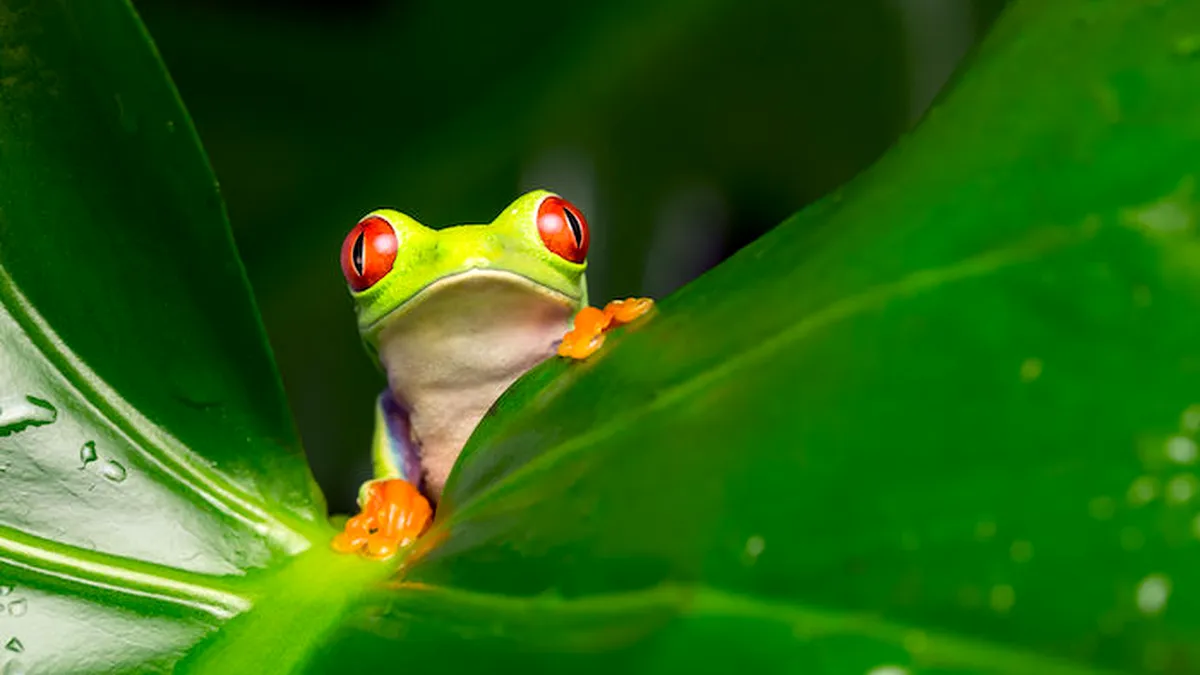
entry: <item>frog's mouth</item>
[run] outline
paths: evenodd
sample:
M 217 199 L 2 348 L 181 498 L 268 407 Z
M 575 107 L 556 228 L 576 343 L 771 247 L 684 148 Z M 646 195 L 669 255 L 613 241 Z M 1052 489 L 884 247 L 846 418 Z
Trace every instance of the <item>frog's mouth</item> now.
M 568 294 L 548 287 L 522 275 L 513 272 L 490 269 L 474 268 L 443 277 L 423 287 L 406 301 L 363 327 L 362 332 L 373 343 L 381 330 L 387 326 L 411 314 L 419 307 L 442 292 L 463 284 L 488 281 L 499 286 L 516 287 L 528 292 L 532 296 L 541 296 L 549 304 L 556 304 L 571 308 L 578 308 L 582 302 L 582 296 Z

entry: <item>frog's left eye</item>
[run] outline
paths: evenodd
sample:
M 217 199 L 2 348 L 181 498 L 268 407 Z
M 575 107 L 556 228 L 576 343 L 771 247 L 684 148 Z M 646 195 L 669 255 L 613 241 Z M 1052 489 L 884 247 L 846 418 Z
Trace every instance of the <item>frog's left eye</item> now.
M 397 255 L 398 241 L 394 228 L 387 220 L 379 216 L 368 216 L 355 225 L 344 240 L 341 252 L 341 264 L 344 275 L 350 287 L 358 293 L 371 287 L 390 272 Z
M 548 249 L 560 257 L 574 263 L 582 263 L 586 256 L 590 239 L 589 228 L 582 214 L 574 205 L 557 196 L 549 196 L 543 200 L 538 209 L 537 224 L 541 239 Z

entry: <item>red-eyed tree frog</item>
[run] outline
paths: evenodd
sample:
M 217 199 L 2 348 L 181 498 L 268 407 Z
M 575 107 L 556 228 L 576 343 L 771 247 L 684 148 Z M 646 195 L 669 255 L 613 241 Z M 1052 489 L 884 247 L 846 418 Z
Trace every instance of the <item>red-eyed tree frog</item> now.
M 570 359 L 585 359 L 600 347 L 607 329 L 633 320 L 652 309 L 652 300 L 639 298 L 611 302 L 603 309 L 588 307 L 585 272 L 590 233 L 582 213 L 562 197 L 540 189 L 520 197 L 488 225 L 459 225 L 435 231 L 394 210 L 376 210 L 361 218 L 345 238 L 341 252 L 341 266 L 355 304 L 359 330 L 368 351 L 385 372 L 388 386 L 377 399 L 372 453 L 375 477 L 361 486 L 359 498 L 360 513 L 349 519 L 332 544 L 335 550 L 386 559 L 419 536 L 428 524 L 455 461 L 477 424 L 502 393 L 526 371 L 556 354 Z

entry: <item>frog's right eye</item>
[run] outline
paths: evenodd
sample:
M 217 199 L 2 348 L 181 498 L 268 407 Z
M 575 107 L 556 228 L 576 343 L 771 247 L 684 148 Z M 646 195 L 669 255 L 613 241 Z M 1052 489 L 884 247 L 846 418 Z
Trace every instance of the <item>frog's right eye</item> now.
M 397 255 L 398 241 L 394 228 L 384 217 L 373 215 L 360 220 L 346 237 L 341 250 L 341 264 L 344 275 L 350 287 L 357 292 L 364 291 L 375 284 L 390 272 Z

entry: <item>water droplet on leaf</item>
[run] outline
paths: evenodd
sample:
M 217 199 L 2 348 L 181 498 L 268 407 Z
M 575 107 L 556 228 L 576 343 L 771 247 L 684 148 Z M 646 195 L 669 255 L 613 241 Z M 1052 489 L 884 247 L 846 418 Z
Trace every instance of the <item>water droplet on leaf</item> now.
M 1015 593 L 1012 586 L 1006 584 L 1002 584 L 992 587 L 990 594 L 990 604 L 993 610 L 999 613 L 1006 613 L 1011 609 L 1015 602 Z
M 24 396 L 0 400 L 0 436 L 4 436 L 21 431 L 32 426 L 39 426 L 53 423 L 57 416 L 57 409 L 49 402 L 33 396 Z
M 1031 542 L 1027 541 L 1019 540 L 1013 542 L 1010 548 L 1010 557 L 1015 562 L 1022 563 L 1027 562 L 1033 557 L 1033 548 Z
M 1145 544 L 1145 536 L 1138 528 L 1131 526 L 1127 526 L 1120 531 L 1120 545 L 1123 550 L 1130 551 L 1140 550 Z
M 1166 485 L 1166 498 L 1168 503 L 1177 504 L 1182 504 L 1187 502 L 1192 499 L 1195 494 L 1197 481 L 1196 477 L 1190 474 L 1181 474 L 1171 478 Z
M 3 675 L 26 675 L 28 671 L 24 668 L 24 664 L 17 660 L 12 660 L 7 663 L 4 668 Z
M 1200 431 L 1200 404 L 1192 404 L 1181 413 L 1180 422 L 1180 429 L 1185 433 L 1193 434 Z
M 1192 57 L 1200 55 L 1200 35 L 1189 35 L 1176 40 L 1173 51 L 1177 55 L 1183 57 Z
M 989 539 L 995 535 L 997 527 L 995 522 L 986 520 L 977 522 L 975 528 L 975 538 L 982 541 Z
M 1198 453 L 1197 443 L 1193 440 L 1184 436 L 1173 436 L 1167 440 L 1165 450 L 1168 457 L 1171 461 L 1181 464 L 1190 464 L 1196 461 Z
M 127 472 L 124 466 L 116 461 L 111 460 L 106 462 L 100 474 L 106 479 L 115 483 L 119 483 L 125 480 L 127 476 Z
M 1153 500 L 1157 495 L 1159 487 L 1159 483 L 1158 479 L 1152 476 L 1140 476 L 1131 483 L 1127 495 L 1127 499 L 1130 504 L 1134 506 L 1141 506 L 1146 504 Z
M 88 441 L 82 445 L 79 452 L 79 456 L 82 463 L 80 469 L 86 468 L 87 465 L 92 462 L 97 460 L 97 456 L 96 445 L 94 441 Z
M 8 607 L 8 613 L 12 616 L 21 616 L 25 615 L 28 609 L 28 605 L 27 601 L 23 599 L 19 599 L 10 603 Z
M 10 594 L 14 590 L 14 586 L 10 584 L 0 584 L 0 596 L 5 596 Z
M 1149 615 L 1155 615 L 1161 613 L 1165 607 L 1171 592 L 1171 581 L 1163 574 L 1151 574 L 1142 580 L 1137 587 L 1136 596 L 1137 606 L 1142 613 Z
M 12 637 L 6 644 L 5 648 L 9 651 L 17 653 L 20 653 L 24 651 L 24 644 L 16 637 Z
M 1116 507 L 1115 501 L 1110 497 L 1106 496 L 1101 496 L 1095 498 L 1090 501 L 1088 506 L 1089 514 L 1094 518 L 1098 520 L 1106 520 L 1113 517 L 1115 513 Z
M 1037 358 L 1028 358 L 1022 364 L 1020 368 L 1020 377 L 1023 382 L 1027 383 L 1032 382 L 1040 377 L 1043 369 L 1043 364 L 1041 360 Z
M 765 540 L 760 535 L 753 535 L 747 541 L 745 547 L 745 553 L 755 560 L 763 551 L 765 547 Z

